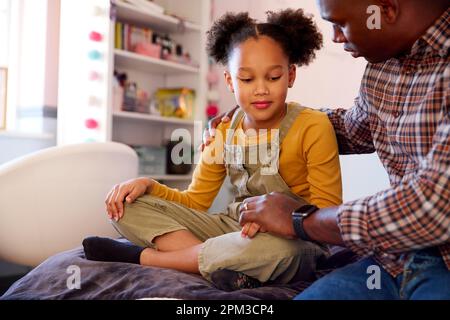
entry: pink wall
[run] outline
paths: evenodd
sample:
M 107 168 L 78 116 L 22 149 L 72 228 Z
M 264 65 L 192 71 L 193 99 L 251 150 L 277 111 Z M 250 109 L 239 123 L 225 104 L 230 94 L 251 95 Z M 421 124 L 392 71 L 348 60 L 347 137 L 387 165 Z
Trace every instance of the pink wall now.
M 59 41 L 60 19 L 60 0 L 48 0 L 47 32 L 46 63 L 46 78 L 45 82 L 44 105 L 52 107 L 57 107 L 58 93 L 58 74 L 59 52 Z

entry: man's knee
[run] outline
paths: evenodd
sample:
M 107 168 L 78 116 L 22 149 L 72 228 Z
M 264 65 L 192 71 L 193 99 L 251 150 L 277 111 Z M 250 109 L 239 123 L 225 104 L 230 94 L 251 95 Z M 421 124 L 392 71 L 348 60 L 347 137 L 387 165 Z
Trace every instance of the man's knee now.
M 295 298 L 297 300 L 385 300 L 398 299 L 395 280 L 384 271 L 380 271 L 379 277 L 380 287 L 373 287 L 371 280 L 373 274 L 368 271 L 370 266 L 378 266 L 372 259 L 367 258 L 341 268 L 334 271 L 316 281 L 309 287 Z

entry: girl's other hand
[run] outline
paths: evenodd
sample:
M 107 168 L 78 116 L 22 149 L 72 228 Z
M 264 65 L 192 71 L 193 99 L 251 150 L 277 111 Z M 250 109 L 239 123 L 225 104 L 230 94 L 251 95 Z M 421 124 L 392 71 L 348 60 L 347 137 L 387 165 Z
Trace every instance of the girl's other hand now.
M 258 232 L 266 233 L 264 232 L 266 232 L 261 226 L 256 223 L 248 223 L 242 228 L 241 235 L 243 238 L 247 238 L 246 237 L 251 239 L 255 237 Z
M 113 219 L 117 222 L 123 218 L 124 212 L 124 200 L 128 203 L 132 203 L 138 198 L 146 193 L 150 193 L 154 183 L 154 180 L 146 177 L 141 178 L 133 179 L 114 186 L 107 196 L 105 201 L 107 213 L 110 219 Z

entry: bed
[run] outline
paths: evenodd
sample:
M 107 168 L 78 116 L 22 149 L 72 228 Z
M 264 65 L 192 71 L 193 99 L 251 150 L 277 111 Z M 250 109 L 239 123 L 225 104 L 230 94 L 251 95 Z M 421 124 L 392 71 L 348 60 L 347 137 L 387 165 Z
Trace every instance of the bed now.
M 128 300 L 157 298 L 162 299 L 204 300 L 289 300 L 309 286 L 312 282 L 293 281 L 287 285 L 269 285 L 254 289 L 247 289 L 231 292 L 222 291 L 217 289 L 200 276 L 167 269 L 154 268 L 125 263 L 113 263 L 90 261 L 85 259 L 83 250 L 79 247 L 56 255 L 48 259 L 14 284 L 0 299 L 2 300 Z M 317 274 L 317 279 L 335 269 L 356 260 L 356 256 L 348 250 L 335 247 L 332 251 L 332 255 L 325 260 L 319 262 Z M 80 280 L 79 289 L 73 286 L 72 278 L 74 267 L 80 270 Z
M 0 167 L 0 258 L 11 262 L 36 267 L 13 285 L 0 299 L 1 300 L 43 299 L 75 299 L 122 300 L 160 298 L 206 300 L 204 299 L 224 300 L 229 299 L 238 300 L 242 299 L 283 300 L 291 299 L 311 283 L 294 280 L 286 286 L 270 285 L 255 289 L 230 292 L 220 291 L 199 276 L 175 271 L 122 263 L 106 263 L 86 260 L 80 245 L 84 237 L 93 235 L 118 237 L 104 215 L 104 196 L 114 183 L 137 177 L 138 159 L 134 151 L 127 146 L 115 143 L 99 143 L 66 146 L 47 149 L 20 159 Z M 316 278 L 352 261 L 356 258 L 350 251 L 340 248 L 333 248 L 331 257 L 319 262 Z M 79 277 L 79 287 L 75 284 Z

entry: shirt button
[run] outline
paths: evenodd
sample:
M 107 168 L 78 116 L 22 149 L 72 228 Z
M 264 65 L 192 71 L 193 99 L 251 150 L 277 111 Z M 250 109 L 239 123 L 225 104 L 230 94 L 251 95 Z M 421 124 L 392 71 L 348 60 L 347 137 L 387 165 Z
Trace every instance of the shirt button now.
M 396 111 L 397 112 L 393 112 L 395 113 L 393 114 L 395 118 L 401 117 L 400 116 L 400 112 Z

